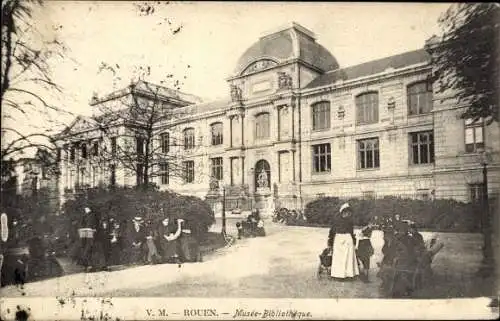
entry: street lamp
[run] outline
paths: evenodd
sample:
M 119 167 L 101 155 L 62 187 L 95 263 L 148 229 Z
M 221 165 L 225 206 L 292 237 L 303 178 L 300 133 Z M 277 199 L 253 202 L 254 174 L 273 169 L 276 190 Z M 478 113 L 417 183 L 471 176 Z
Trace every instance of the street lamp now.
M 226 193 L 224 185 L 220 182 L 219 183 L 219 188 L 221 192 L 222 200 L 222 228 L 221 233 L 224 235 L 226 235 Z
M 481 229 L 483 236 L 484 241 L 483 248 L 483 259 L 482 266 L 479 273 L 488 274 L 493 267 L 493 252 L 492 245 L 491 226 L 489 210 L 488 181 L 488 152 L 483 148 L 479 148 L 478 151 L 480 158 L 480 163 L 482 166 L 482 202 L 481 225 Z

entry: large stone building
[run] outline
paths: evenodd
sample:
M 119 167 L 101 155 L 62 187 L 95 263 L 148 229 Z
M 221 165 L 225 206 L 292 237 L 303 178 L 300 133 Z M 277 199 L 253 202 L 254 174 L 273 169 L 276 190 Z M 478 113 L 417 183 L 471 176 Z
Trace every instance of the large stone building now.
M 163 117 L 154 123 L 152 145 L 158 147 L 154 165 L 149 167 L 150 177 L 160 188 L 205 197 L 214 178 L 224 186 L 232 207 L 248 206 L 248 200 L 258 201 L 260 206 L 271 208 L 277 204 L 288 207 L 302 207 L 310 200 L 322 195 L 346 197 L 379 197 L 387 194 L 425 198 L 453 198 L 469 202 L 481 197 L 483 180 L 482 169 L 483 156 L 488 155 L 489 193 L 497 193 L 499 185 L 499 123 L 486 125 L 481 122 L 472 123 L 459 117 L 465 107 L 434 93 L 433 84 L 427 81 L 432 70 L 429 54 L 424 48 L 342 69 L 332 54 L 317 42 L 314 33 L 297 24 L 293 24 L 261 37 L 243 53 L 228 80 L 230 98 L 201 104 L 196 97 L 142 82 L 103 98 L 95 98 L 90 105 L 114 104 L 117 111 L 122 109 L 123 96 L 129 102 L 136 95 L 159 102 L 178 117 Z M 61 190 L 83 183 L 94 186 L 100 183 L 132 185 L 144 179 L 143 165 L 128 169 L 112 160 L 92 162 L 92 155 L 100 155 L 99 150 L 116 150 L 116 146 L 127 142 L 127 122 L 113 121 L 96 124 L 95 120 L 80 117 L 59 136 L 61 148 L 65 149 L 61 164 Z M 144 152 L 143 141 L 135 140 L 139 145 L 129 153 Z M 154 96 L 151 90 L 140 93 L 138 87 L 154 86 Z M 110 128 L 103 138 L 102 124 Z

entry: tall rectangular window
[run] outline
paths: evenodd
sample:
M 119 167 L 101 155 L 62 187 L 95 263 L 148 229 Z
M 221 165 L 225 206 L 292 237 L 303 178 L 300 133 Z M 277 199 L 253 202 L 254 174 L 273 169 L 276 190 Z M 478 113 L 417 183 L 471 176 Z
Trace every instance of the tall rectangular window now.
M 185 161 L 183 162 L 184 168 L 184 179 L 186 183 L 193 183 L 194 181 L 195 174 L 194 171 L 194 161 Z
M 168 163 L 165 162 L 160 164 L 160 176 L 161 184 L 164 185 L 168 185 L 169 183 L 169 168 Z
M 85 143 L 84 142 L 81 146 L 81 156 L 84 160 L 85 159 L 87 158 L 87 147 Z
M 408 86 L 407 91 L 408 101 L 409 115 L 413 115 L 426 114 L 431 112 L 433 104 L 432 99 L 433 99 L 432 84 L 427 81 L 425 81 L 412 84 L 413 85 Z
M 169 137 L 169 133 L 163 133 L 160 135 L 160 139 L 161 151 L 163 153 L 168 153 L 169 151 L 170 140 Z
M 117 139 L 116 137 L 112 137 L 111 140 L 111 152 L 112 156 L 116 156 L 117 152 Z
M 269 113 L 261 113 L 256 116 L 255 121 L 255 135 L 256 139 L 266 139 L 270 137 L 270 124 Z
M 92 156 L 98 156 L 99 154 L 99 144 L 97 141 L 93 143 L 92 152 Z
M 378 92 L 369 92 L 362 94 L 358 95 L 355 99 L 356 111 L 357 116 L 356 120 L 356 124 L 369 124 L 378 122 L 379 113 L 378 110 Z
M 219 122 L 211 125 L 211 144 L 214 145 L 219 145 L 223 144 L 223 124 Z
M 75 161 L 76 149 L 75 145 L 72 145 L 70 149 L 70 161 L 73 161 L 71 162 Z
M 211 173 L 212 177 L 218 180 L 222 180 L 223 178 L 223 158 L 221 157 L 217 157 L 215 158 L 211 158 Z
M 484 148 L 484 123 L 482 119 L 475 121 L 471 119 L 465 119 L 465 151 L 468 153 L 474 153 L 479 151 L 477 150 Z
M 379 142 L 378 138 L 371 138 L 369 139 L 357 140 L 358 154 L 358 168 L 362 169 L 380 168 L 379 151 Z
M 112 164 L 110 166 L 110 184 L 111 186 L 115 186 L 116 184 L 116 165 Z
M 331 172 L 331 145 L 328 143 L 324 144 L 312 145 L 313 157 L 313 172 L 318 173 L 327 172 Z
M 330 126 L 330 102 L 326 101 L 320 101 L 322 102 L 315 103 L 312 107 L 312 120 L 313 130 L 324 130 L 329 128 Z
M 194 130 L 193 128 L 189 128 L 184 130 L 184 149 L 187 150 L 194 149 L 195 145 L 195 135 Z
M 469 197 L 471 202 L 478 203 L 482 202 L 484 197 L 484 184 L 480 183 L 476 183 L 474 184 L 469 184 Z
M 424 132 L 410 133 L 411 145 L 411 160 L 412 164 L 428 164 L 434 162 L 434 150 L 433 131 L 426 131 Z
M 136 184 L 139 185 L 143 184 L 144 182 L 144 168 L 143 164 L 139 163 L 136 166 Z
M 144 153 L 144 148 L 145 146 L 144 142 L 144 138 L 140 137 L 136 137 L 136 149 L 137 155 L 143 155 Z

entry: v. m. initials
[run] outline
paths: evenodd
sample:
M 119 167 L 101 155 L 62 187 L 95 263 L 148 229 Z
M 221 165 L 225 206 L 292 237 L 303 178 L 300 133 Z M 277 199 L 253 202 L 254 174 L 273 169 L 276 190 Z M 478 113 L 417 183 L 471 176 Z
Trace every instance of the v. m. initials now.
M 168 316 L 167 310 L 164 308 L 160 308 L 162 309 L 146 309 L 146 314 L 147 312 L 148 317 L 163 317 Z

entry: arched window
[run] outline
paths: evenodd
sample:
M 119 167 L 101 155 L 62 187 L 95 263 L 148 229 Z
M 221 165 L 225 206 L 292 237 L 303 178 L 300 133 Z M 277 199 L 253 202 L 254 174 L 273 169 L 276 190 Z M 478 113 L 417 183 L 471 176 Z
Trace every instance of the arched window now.
M 270 118 L 269 113 L 261 113 L 255 116 L 255 138 L 258 139 L 266 139 L 270 137 Z
M 211 144 L 214 145 L 219 145 L 223 144 L 223 124 L 220 122 L 216 122 L 218 123 L 213 123 L 211 126 Z
M 427 81 L 423 81 L 412 84 L 407 87 L 408 107 L 408 111 L 409 115 L 416 115 L 430 113 L 432 109 L 432 94 L 433 96 L 432 88 L 432 84 Z
M 357 117 L 356 120 L 356 124 L 369 124 L 378 122 L 379 115 L 378 108 L 378 92 L 369 92 L 358 95 L 355 99 Z
M 323 101 L 315 103 L 312 106 L 312 124 L 313 130 L 321 130 L 328 129 L 330 126 L 330 102 L 326 101 Z
M 186 150 L 193 149 L 195 146 L 195 136 L 194 129 L 192 128 L 188 128 L 184 130 L 184 149 Z

